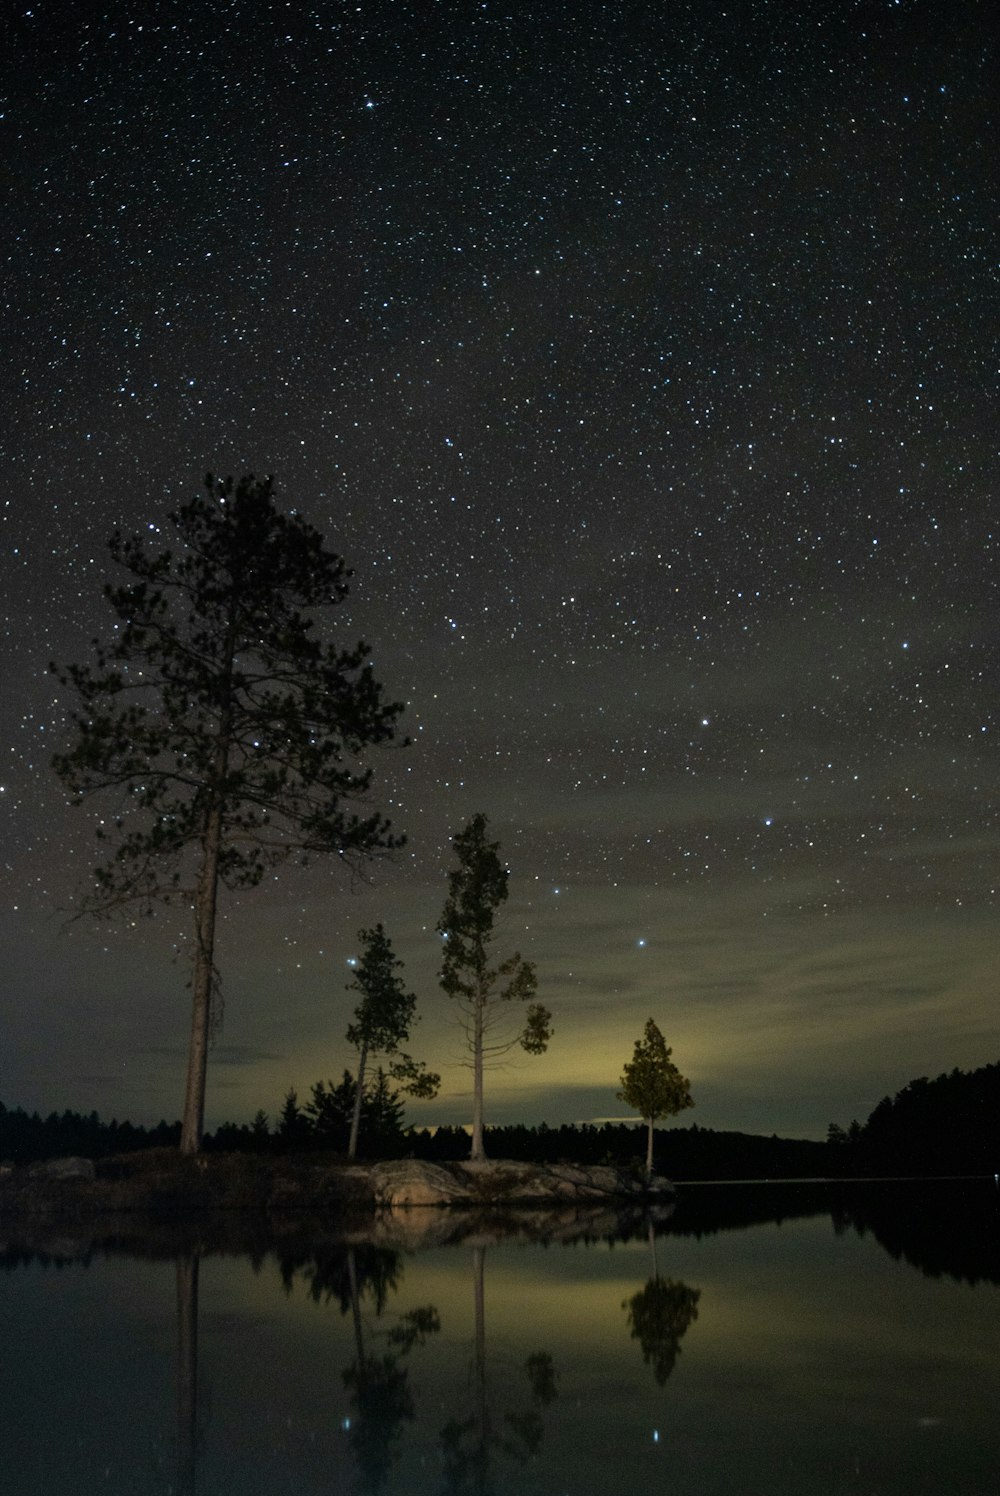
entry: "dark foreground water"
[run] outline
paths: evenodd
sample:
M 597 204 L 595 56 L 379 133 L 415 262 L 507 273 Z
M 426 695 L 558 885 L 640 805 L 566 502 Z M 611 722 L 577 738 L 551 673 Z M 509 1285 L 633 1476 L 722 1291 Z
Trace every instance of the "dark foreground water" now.
M 991 1182 L 921 1186 L 684 1188 L 675 1216 L 652 1231 L 640 1218 L 617 1238 L 534 1243 L 484 1230 L 460 1244 L 411 1250 L 304 1229 L 277 1242 L 255 1237 L 248 1252 L 202 1231 L 95 1242 L 76 1236 L 19 1238 L 1 1225 L 0 1491 L 18 1496 L 196 1491 L 205 1496 L 312 1496 L 356 1492 L 582 1496 L 633 1493 L 978 1493 L 1000 1490 L 1000 1265 L 997 1190 Z

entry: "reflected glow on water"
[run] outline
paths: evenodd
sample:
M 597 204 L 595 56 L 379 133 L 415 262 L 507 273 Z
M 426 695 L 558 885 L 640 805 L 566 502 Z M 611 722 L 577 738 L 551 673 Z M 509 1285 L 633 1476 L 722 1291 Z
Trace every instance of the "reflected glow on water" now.
M 682 1195 L 676 1218 L 655 1235 L 639 1222 L 628 1238 L 544 1245 L 481 1231 L 459 1244 L 408 1252 L 380 1243 L 308 1235 L 255 1248 L 255 1257 L 164 1236 L 122 1249 L 64 1240 L 7 1247 L 0 1296 L 5 1333 L 2 1386 L 4 1476 L 17 1496 L 186 1492 L 212 1496 L 368 1492 L 603 1496 L 607 1492 L 985 1492 L 993 1489 L 1000 1451 L 995 1412 L 1000 1333 L 996 1195 L 972 1185 L 889 1195 L 873 1186 L 854 1203 L 810 1204 L 749 1223 L 748 1194 Z

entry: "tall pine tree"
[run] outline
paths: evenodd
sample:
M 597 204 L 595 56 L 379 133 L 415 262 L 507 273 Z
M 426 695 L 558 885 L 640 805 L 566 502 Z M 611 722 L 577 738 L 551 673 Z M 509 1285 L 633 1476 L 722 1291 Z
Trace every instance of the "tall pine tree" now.
M 94 640 L 95 663 L 51 669 L 78 694 L 74 741 L 53 765 L 77 803 L 99 793 L 117 800 L 111 829 L 98 827 L 98 836 L 114 844 L 82 906 L 97 914 L 151 910 L 158 901 L 173 900 L 193 908 L 193 1008 L 181 1149 L 197 1151 L 202 1134 L 212 998 L 216 983 L 216 918 L 220 884 L 233 889 L 256 886 L 268 870 L 289 859 L 332 853 L 352 867 L 401 845 L 384 818 L 366 804 L 372 773 L 363 756 L 372 745 L 391 742 L 402 707 L 385 701 L 362 641 L 344 649 L 321 635 L 316 620 L 347 597 L 349 570 L 299 515 L 278 512 L 269 480 L 207 477 L 206 490 L 169 516 L 177 547 L 152 553 L 141 536 L 112 535 L 110 556 L 129 576 L 104 590 L 115 619 L 107 641 Z

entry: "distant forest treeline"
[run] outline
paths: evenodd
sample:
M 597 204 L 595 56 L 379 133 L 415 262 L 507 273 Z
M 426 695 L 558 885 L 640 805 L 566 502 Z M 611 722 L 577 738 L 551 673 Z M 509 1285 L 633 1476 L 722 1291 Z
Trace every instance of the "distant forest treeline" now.
M 843 1152 L 846 1164 L 856 1161 L 860 1172 L 895 1174 L 991 1174 L 1000 1172 L 1000 1061 L 966 1073 L 957 1068 L 932 1080 L 925 1077 L 915 1079 L 894 1096 L 882 1098 L 862 1127 L 854 1123 L 846 1130 L 832 1123 L 827 1136 L 833 1147 Z
M 1000 1062 L 968 1073 L 956 1069 L 933 1080 L 921 1077 L 878 1104 L 864 1124 L 830 1125 L 826 1141 L 778 1138 L 688 1126 L 656 1130 L 656 1171 L 677 1180 L 788 1178 L 816 1176 L 991 1174 L 1000 1171 Z M 66 1111 L 44 1117 L 0 1104 L 0 1158 L 19 1164 L 70 1154 L 96 1158 L 148 1148 L 178 1146 L 181 1123 L 162 1121 L 152 1128 Z M 206 1151 L 344 1153 L 353 1085 L 347 1074 L 339 1085 L 316 1083 L 309 1102 L 300 1108 L 294 1092 L 289 1092 L 274 1127 L 261 1111 L 250 1125 L 224 1124 L 203 1140 Z M 645 1127 L 640 1123 L 546 1126 L 491 1126 L 487 1138 L 489 1155 L 523 1161 L 627 1164 L 642 1159 Z M 470 1140 L 464 1127 L 442 1126 L 432 1133 L 404 1127 L 401 1101 L 377 1085 L 368 1107 L 362 1150 L 370 1157 L 413 1156 L 434 1162 L 467 1158 Z

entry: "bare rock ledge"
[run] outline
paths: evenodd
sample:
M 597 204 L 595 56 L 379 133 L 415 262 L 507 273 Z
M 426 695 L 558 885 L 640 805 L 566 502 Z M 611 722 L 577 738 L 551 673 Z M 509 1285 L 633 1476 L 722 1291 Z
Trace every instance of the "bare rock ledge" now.
M 410 1207 L 563 1205 L 670 1199 L 675 1192 L 672 1183 L 656 1176 L 647 1181 L 612 1166 L 546 1165 L 503 1160 L 441 1164 L 405 1159 L 375 1164 L 367 1172 L 376 1207 L 393 1209 Z

